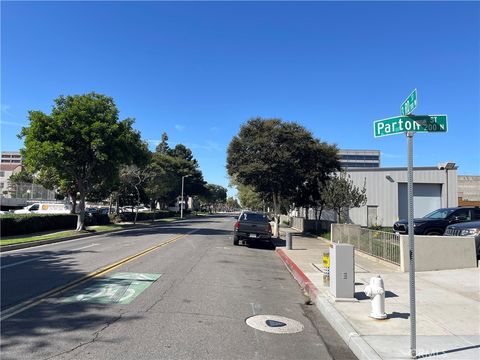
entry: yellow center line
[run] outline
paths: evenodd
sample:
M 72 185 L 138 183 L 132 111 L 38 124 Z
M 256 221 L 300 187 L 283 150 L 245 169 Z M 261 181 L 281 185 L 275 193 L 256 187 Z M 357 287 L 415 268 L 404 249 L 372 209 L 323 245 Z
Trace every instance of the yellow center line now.
M 21 303 L 8 308 L 2 311 L 0 319 L 2 321 L 31 308 L 41 303 L 48 298 L 63 293 L 85 282 L 108 273 L 117 268 L 125 264 L 167 245 L 172 243 L 199 230 L 195 229 L 185 234 L 179 235 L 159 244 L 146 249 L 136 254 L 127 257 L 81 277 L 67 284 L 58 287 Z

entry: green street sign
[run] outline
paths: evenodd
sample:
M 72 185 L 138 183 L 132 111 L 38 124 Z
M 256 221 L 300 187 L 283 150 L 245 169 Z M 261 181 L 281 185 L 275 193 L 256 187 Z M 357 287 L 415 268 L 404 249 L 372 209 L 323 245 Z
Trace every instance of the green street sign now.
M 401 114 L 403 115 L 407 115 L 411 113 L 417 106 L 417 91 L 415 88 L 412 92 L 402 104 L 401 107 Z
M 397 134 L 407 132 L 447 132 L 447 115 L 421 115 L 417 116 L 400 116 L 374 121 L 374 137 L 379 137 Z

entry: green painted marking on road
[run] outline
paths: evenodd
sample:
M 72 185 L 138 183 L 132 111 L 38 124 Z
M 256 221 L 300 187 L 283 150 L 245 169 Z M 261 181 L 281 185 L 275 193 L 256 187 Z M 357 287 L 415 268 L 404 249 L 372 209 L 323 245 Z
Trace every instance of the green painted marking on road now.
M 76 302 L 84 302 L 106 304 L 129 304 L 139 295 L 161 276 L 161 274 L 143 273 L 116 273 L 104 278 L 95 279 L 92 284 L 73 295 L 66 298 L 62 301 L 69 303 Z

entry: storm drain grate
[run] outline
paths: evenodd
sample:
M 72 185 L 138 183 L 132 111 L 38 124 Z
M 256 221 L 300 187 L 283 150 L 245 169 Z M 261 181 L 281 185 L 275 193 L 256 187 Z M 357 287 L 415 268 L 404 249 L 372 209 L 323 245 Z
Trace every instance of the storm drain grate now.
M 299 322 L 295 320 L 280 316 L 272 315 L 256 315 L 246 319 L 246 324 L 255 329 L 266 332 L 280 334 L 290 334 L 297 333 L 303 331 L 304 326 Z

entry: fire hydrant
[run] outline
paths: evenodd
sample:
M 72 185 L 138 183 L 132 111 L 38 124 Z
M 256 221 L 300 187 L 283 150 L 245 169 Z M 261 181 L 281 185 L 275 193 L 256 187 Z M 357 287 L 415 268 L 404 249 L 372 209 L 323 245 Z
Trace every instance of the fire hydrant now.
M 371 278 L 368 286 L 364 289 L 365 294 L 371 298 L 372 310 L 370 317 L 377 319 L 386 319 L 387 317 L 385 310 L 385 292 L 383 279 L 379 275 Z

